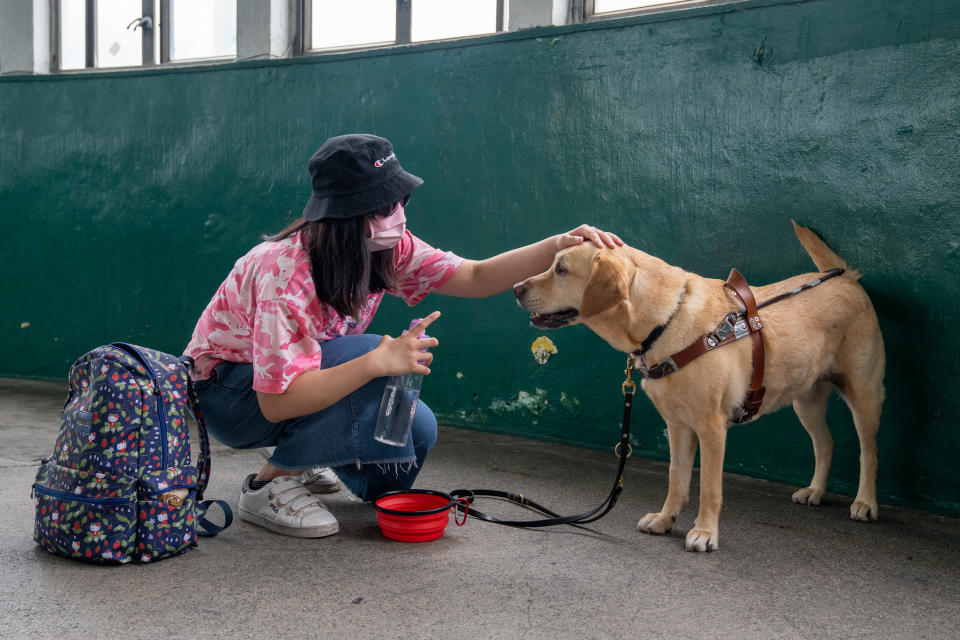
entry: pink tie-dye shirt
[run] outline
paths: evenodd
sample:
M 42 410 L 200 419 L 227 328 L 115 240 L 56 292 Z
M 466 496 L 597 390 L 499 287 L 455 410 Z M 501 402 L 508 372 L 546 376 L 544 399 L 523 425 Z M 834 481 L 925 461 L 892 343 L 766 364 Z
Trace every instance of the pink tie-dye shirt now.
M 326 340 L 350 334 L 359 334 L 369 325 L 383 297 L 383 292 L 369 295 L 358 322 L 352 317 L 342 317 L 331 307 L 318 301 L 310 271 L 309 257 L 303 246 L 301 232 L 282 240 L 260 244 L 239 259 L 202 314 L 185 353 L 195 360 L 193 379 L 207 379 L 216 365 L 223 361 L 253 363 L 253 390 L 282 394 L 297 375 L 305 371 L 320 368 L 322 350 L 321 344 Z M 453 253 L 435 249 L 407 231 L 394 251 L 397 270 L 397 288 L 388 292 L 402 298 L 412 307 L 433 290 L 448 281 L 464 261 Z

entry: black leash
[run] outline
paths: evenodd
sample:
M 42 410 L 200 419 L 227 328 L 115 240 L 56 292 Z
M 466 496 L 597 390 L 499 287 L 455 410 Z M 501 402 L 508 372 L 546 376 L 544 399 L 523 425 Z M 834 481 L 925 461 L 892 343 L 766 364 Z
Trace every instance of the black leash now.
M 513 527 L 531 528 L 561 525 L 588 524 L 599 520 L 613 509 L 623 488 L 623 474 L 627 458 L 632 454 L 632 448 L 629 442 L 630 422 L 632 399 L 637 385 L 630 379 L 633 368 L 633 358 L 628 356 L 625 372 L 626 378 L 622 385 L 624 401 L 620 440 L 613 449 L 620 459 L 614 484 L 607 498 L 592 510 L 576 515 L 562 516 L 520 494 L 496 490 L 482 489 L 459 489 L 449 492 L 454 499 L 466 498 L 466 502 L 456 501 L 457 510 L 480 520 Z M 475 497 L 489 497 L 500 498 L 539 512 L 549 517 L 533 520 L 501 520 L 479 511 L 472 506 Z

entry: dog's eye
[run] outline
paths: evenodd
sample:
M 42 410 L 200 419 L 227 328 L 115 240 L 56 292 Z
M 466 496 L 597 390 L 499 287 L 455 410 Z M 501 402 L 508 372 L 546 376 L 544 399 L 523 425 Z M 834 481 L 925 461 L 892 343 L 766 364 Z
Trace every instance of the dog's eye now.
M 555 273 L 559 275 L 563 275 L 567 273 L 567 269 L 565 267 L 562 263 L 558 263 L 555 268 Z

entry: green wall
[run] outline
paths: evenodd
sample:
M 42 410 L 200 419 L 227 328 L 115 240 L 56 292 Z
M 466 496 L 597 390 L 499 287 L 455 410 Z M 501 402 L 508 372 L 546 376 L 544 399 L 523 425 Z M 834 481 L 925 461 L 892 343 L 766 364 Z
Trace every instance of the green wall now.
M 63 379 L 74 357 L 101 343 L 124 339 L 179 353 L 203 307 L 236 258 L 300 212 L 309 192 L 306 160 L 327 136 L 358 130 L 391 138 L 405 167 L 426 180 L 408 207 L 411 229 L 436 246 L 478 259 L 588 222 L 617 232 L 630 244 L 708 277 L 723 277 L 735 265 L 756 285 L 814 269 L 791 233 L 790 218 L 813 228 L 865 276 L 862 281 L 877 307 L 887 347 L 886 400 L 880 435 L 880 501 L 960 515 L 960 484 L 953 464 L 960 448 L 960 338 L 956 323 L 960 286 L 960 5 L 951 0 L 818 0 L 799 2 L 770 0 L 373 52 L 184 69 L 0 79 L 0 375 Z M 539 366 L 529 348 L 538 335 L 508 293 L 476 302 L 433 296 L 413 311 L 397 299 L 387 299 L 372 329 L 396 334 L 414 314 L 443 310 L 434 332 L 442 342 L 423 396 L 446 423 L 599 447 L 612 446 L 617 436 L 624 357 L 581 326 L 548 333 L 559 353 Z M 730 432 L 727 470 L 806 486 L 814 463 L 809 439 L 789 409 Z M 838 399 L 829 413 L 837 444 L 830 491 L 855 494 L 859 453 L 851 419 Z M 665 427 L 646 399 L 635 410 L 634 445 L 646 457 L 667 459 Z

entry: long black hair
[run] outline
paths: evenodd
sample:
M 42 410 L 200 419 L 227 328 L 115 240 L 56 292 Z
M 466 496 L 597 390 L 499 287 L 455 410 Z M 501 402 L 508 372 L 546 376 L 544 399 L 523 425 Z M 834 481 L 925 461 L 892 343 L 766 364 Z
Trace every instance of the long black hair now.
M 295 220 L 277 234 L 263 236 L 266 241 L 280 241 L 302 230 L 303 242 L 309 256 L 312 276 L 318 301 L 329 305 L 343 317 L 351 316 L 358 319 L 370 293 L 377 293 L 393 287 L 395 282 L 394 249 L 372 252 L 365 245 L 366 218 L 370 215 L 383 215 L 378 211 L 370 214 L 344 219 L 328 219 L 312 222 L 303 219 Z

